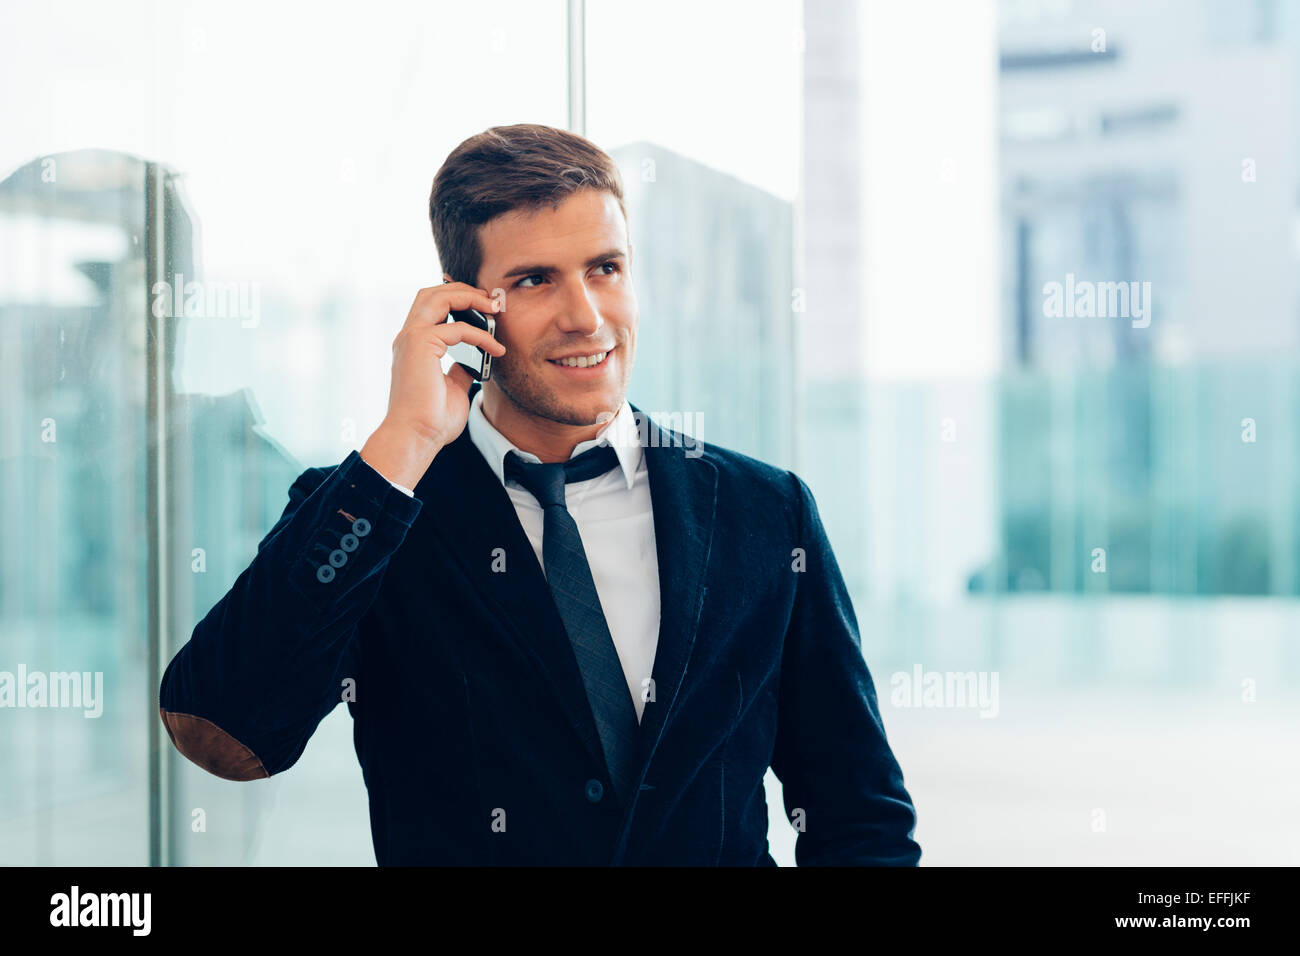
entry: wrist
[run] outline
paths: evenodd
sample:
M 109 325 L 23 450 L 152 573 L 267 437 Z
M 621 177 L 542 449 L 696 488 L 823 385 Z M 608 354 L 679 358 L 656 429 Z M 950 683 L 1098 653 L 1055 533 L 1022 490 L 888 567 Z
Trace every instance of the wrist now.
M 414 489 L 442 446 L 384 421 L 372 434 L 360 450 L 360 458 L 390 482 Z

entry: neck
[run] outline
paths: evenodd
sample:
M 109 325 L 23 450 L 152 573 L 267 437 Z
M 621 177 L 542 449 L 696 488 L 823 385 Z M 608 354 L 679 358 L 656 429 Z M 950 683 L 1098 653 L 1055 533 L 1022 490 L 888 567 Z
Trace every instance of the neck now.
M 568 461 L 577 445 L 595 437 L 607 426 L 608 422 L 582 426 L 570 425 L 539 417 L 517 406 L 498 389 L 484 386 L 482 411 L 488 422 L 517 448 L 535 455 L 544 463 Z

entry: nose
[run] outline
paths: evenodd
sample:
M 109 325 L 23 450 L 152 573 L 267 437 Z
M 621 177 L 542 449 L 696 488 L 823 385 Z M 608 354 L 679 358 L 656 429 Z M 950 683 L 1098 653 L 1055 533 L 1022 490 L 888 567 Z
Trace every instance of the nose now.
M 605 323 L 596 305 L 592 300 L 586 283 L 581 280 L 576 280 L 568 285 L 567 294 L 561 305 L 561 314 L 555 326 L 562 331 L 588 335 L 595 334 Z

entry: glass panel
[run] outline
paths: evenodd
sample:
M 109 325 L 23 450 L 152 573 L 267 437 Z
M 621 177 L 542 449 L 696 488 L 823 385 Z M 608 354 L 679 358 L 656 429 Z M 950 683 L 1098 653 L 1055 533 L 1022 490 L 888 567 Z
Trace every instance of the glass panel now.
M 442 281 L 428 224 L 427 199 L 435 170 L 457 142 L 494 124 L 567 122 L 564 2 L 429 3 L 298 8 L 243 2 L 217 6 L 186 2 L 7 7 L 0 16 L 0 35 L 24 38 L 3 57 L 3 169 L 34 163 L 66 143 L 88 143 L 166 163 L 182 185 L 193 216 L 193 259 L 168 277 L 172 293 L 146 299 L 138 230 L 80 228 L 74 239 L 8 225 L 3 253 L 7 284 L 32 283 L 37 299 L 0 293 L 8 380 L 25 382 L 21 403 L 5 401 L 5 491 L 25 502 L 23 539 L 43 542 L 35 568 L 19 548 L 0 560 L 6 662 L 105 671 L 108 704 L 98 725 L 117 749 L 32 713 L 0 724 L 0 756 L 14 756 L 24 776 L 0 789 L 2 859 L 91 863 L 86 840 L 64 842 L 62 802 L 76 798 L 79 824 L 102 842 L 92 861 L 146 862 L 145 720 L 156 720 L 157 681 L 145 674 L 143 320 L 148 306 L 162 309 L 174 331 L 170 568 L 175 581 L 166 659 L 247 564 L 286 503 L 289 484 L 305 466 L 336 464 L 364 442 L 386 408 L 392 342 L 418 289 Z M 366 797 L 345 708 L 335 708 L 291 774 L 250 785 L 219 780 L 175 755 L 169 826 L 176 864 L 374 864 Z M 59 422 L 59 454 L 40 440 L 45 417 Z M 142 217 L 138 182 L 118 218 Z M 128 778 L 137 789 L 108 802 L 104 794 Z M 136 269 L 124 287 L 105 263 Z
M 148 862 L 147 702 L 150 692 L 146 647 L 145 388 L 144 163 L 116 152 L 87 149 L 33 158 L 0 180 L 0 373 L 6 398 L 0 405 L 0 492 L 10 504 L 5 519 L 7 547 L 0 549 L 0 789 L 0 861 L 20 865 L 138 865 Z

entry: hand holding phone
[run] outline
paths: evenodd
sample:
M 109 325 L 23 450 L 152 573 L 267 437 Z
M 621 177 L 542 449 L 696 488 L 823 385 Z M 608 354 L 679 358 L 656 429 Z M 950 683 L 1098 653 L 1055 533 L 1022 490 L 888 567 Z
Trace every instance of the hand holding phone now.
M 487 321 L 499 306 L 486 290 L 459 283 L 446 283 L 418 291 L 403 328 L 393 341 L 393 360 L 388 410 L 383 420 L 361 450 L 361 458 L 391 481 L 413 489 L 439 450 L 460 435 L 466 425 L 469 407 L 468 392 L 478 374 L 484 378 L 491 372 L 488 363 L 470 357 L 470 364 L 453 361 L 448 372 L 442 371 L 442 359 L 454 345 L 470 344 L 487 359 L 504 355 L 507 349 L 489 331 L 496 323 Z M 447 321 L 452 311 L 476 313 L 484 322 L 473 320 Z
M 492 354 L 468 341 L 451 344 L 448 348 L 448 354 L 468 372 L 476 380 L 485 382 L 490 378 L 492 363 Z M 484 331 L 495 338 L 496 320 L 491 315 L 486 315 L 474 308 L 452 309 L 447 318 L 448 323 L 458 322 L 467 323 Z

